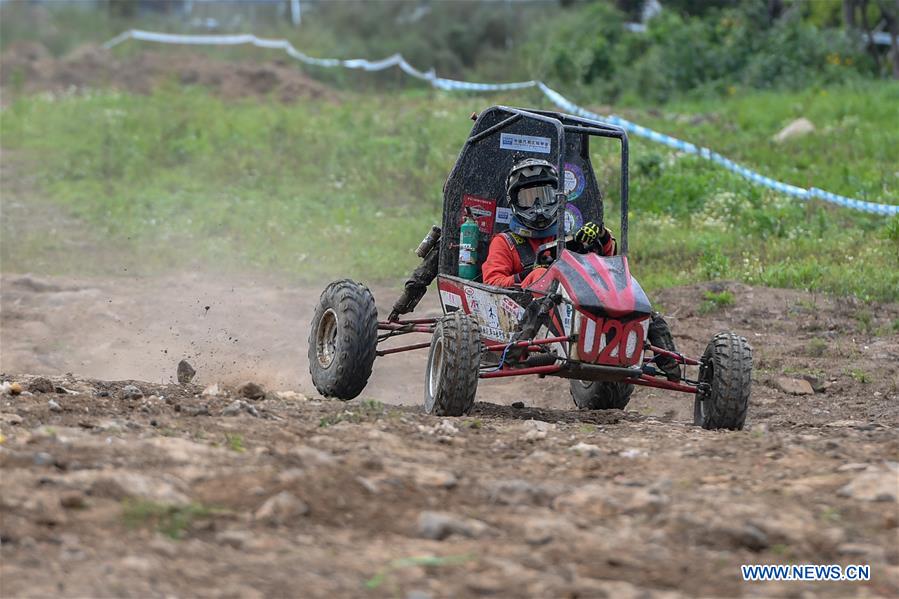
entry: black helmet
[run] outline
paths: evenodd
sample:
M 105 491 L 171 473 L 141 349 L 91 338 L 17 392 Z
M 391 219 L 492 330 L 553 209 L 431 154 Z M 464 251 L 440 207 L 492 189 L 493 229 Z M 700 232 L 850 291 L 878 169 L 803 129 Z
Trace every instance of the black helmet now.
M 558 182 L 558 174 L 556 169 L 549 161 L 533 158 L 527 158 L 516 163 L 511 169 L 506 182 L 507 199 L 518 225 L 538 234 L 552 234 L 551 227 L 558 221 L 558 203 L 555 193 Z

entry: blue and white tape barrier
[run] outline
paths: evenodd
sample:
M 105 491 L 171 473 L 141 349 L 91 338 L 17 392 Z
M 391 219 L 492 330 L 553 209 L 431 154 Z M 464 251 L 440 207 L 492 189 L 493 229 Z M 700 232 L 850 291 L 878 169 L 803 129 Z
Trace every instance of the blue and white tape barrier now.
M 370 71 L 379 71 L 394 67 L 415 78 L 426 81 L 436 88 L 451 91 L 471 91 L 482 92 L 515 90 L 536 87 L 556 106 L 569 113 L 622 127 L 631 134 L 649 139 L 688 154 L 693 154 L 716 163 L 728 170 L 738 174 L 752 182 L 803 200 L 817 199 L 855 210 L 884 215 L 899 215 L 899 205 L 881 204 L 845 197 L 812 187 L 807 189 L 774 180 L 734 162 L 716 152 L 644 127 L 615 115 L 604 116 L 592 112 L 572 102 L 540 81 L 535 80 L 505 83 L 478 83 L 448 79 L 438 77 L 433 69 L 426 72 L 420 71 L 407 62 L 401 54 L 395 54 L 381 60 L 317 58 L 309 56 L 298 50 L 287 40 L 259 38 L 251 34 L 221 35 L 192 35 L 170 34 L 137 30 L 128 30 L 106 42 L 103 47 L 110 48 L 129 39 L 159 43 L 189 45 L 237 45 L 250 44 L 262 48 L 283 50 L 292 57 L 306 64 L 323 67 L 340 67 Z

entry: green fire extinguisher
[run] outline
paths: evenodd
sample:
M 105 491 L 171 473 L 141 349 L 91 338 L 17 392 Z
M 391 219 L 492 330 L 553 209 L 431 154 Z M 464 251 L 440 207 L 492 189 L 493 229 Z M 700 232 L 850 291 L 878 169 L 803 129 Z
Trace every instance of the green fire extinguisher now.
M 458 276 L 464 279 L 471 280 L 475 279 L 477 275 L 478 253 L 479 229 L 478 225 L 473 216 L 470 209 L 466 209 L 467 216 L 460 229 L 459 260 Z

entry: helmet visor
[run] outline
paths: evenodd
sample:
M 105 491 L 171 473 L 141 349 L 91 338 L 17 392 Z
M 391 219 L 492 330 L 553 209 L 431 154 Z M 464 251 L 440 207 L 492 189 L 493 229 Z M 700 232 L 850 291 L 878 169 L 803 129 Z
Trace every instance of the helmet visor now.
M 527 209 L 532 207 L 538 204 L 542 206 L 548 206 L 554 204 L 555 198 L 553 187 L 548 185 L 526 188 L 518 190 L 517 195 L 517 203 L 519 207 Z

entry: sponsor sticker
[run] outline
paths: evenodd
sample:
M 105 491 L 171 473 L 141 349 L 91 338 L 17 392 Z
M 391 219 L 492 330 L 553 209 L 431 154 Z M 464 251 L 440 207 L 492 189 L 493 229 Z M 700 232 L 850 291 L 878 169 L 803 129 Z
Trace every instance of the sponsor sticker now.
M 444 290 L 440 290 L 440 294 L 442 301 L 445 306 L 451 306 L 457 308 L 462 308 L 462 298 L 458 294 L 448 291 Z
M 569 335 L 572 333 L 572 329 L 573 309 L 572 305 L 568 303 L 564 303 L 560 308 L 562 318 L 562 322 L 565 335 Z
M 463 194 L 462 212 L 460 218 L 460 224 L 465 221 L 467 210 L 465 209 L 470 209 L 474 218 L 478 225 L 480 232 L 488 236 L 492 235 L 494 223 L 494 214 L 496 210 L 496 201 L 488 198 L 483 198 L 469 194 Z
M 567 196 L 568 201 L 572 201 L 578 198 L 584 191 L 586 182 L 584 174 L 582 170 L 578 165 L 571 163 L 565 163 L 564 168 L 564 192 Z
M 509 332 L 508 333 L 499 328 L 481 325 L 480 330 L 483 335 L 491 339 L 499 341 L 507 341 L 511 340 L 513 333 Z
M 512 217 L 512 210 L 509 208 L 504 208 L 500 207 L 496 209 L 496 215 L 495 222 L 508 225 L 511 221 Z
M 582 227 L 584 223 L 584 220 L 582 214 L 578 208 L 572 204 L 566 205 L 565 214 L 565 232 L 569 234 L 573 233 Z
M 518 321 L 526 310 L 512 299 L 504 295 L 501 302 L 502 309 Z
M 549 154 L 551 150 L 551 139 L 546 137 L 533 136 L 505 133 L 500 133 L 500 148 L 506 150 L 513 150 Z
M 487 323 L 492 327 L 499 327 L 500 325 L 498 313 L 495 305 L 491 304 L 487 304 L 483 306 L 484 310 L 484 316 Z
M 514 329 L 524 311 L 518 304 L 504 295 L 493 293 L 476 288 L 466 286 L 464 291 L 470 315 L 478 322 L 484 335 L 497 340 L 506 340 Z

